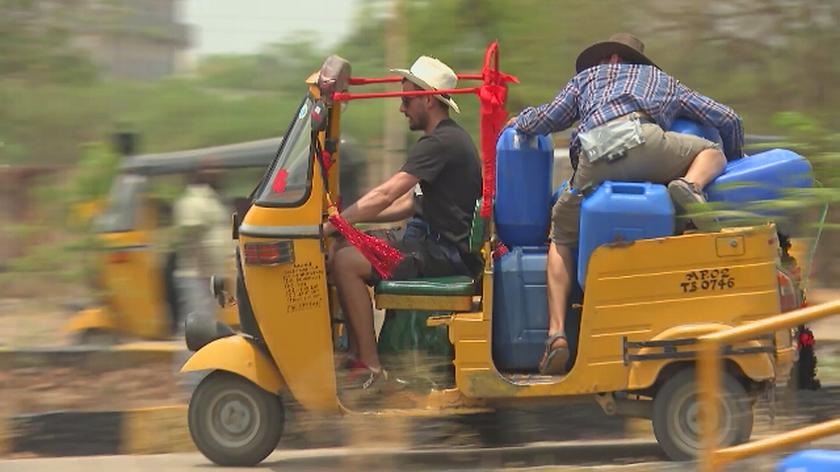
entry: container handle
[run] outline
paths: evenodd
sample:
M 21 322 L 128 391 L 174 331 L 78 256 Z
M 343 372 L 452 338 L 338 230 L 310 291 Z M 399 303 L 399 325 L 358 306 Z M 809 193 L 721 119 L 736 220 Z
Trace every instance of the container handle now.
M 648 189 L 650 185 L 649 183 L 611 183 L 610 188 L 612 193 L 618 194 L 637 195 L 644 195 Z

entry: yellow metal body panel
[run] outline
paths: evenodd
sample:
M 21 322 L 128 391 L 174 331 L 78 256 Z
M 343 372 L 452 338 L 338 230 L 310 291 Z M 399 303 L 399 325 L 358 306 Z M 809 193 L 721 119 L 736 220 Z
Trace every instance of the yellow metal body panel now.
M 645 341 L 676 334 L 674 327 L 715 324 L 733 326 L 777 314 L 780 310 L 775 276 L 778 248 L 774 226 L 729 229 L 719 233 L 701 233 L 597 248 L 590 259 L 581 324 L 578 357 L 572 370 L 565 377 L 535 382 L 513 382 L 494 369 L 489 341 L 492 315 L 492 301 L 488 296 L 492 290 L 492 277 L 485 275 L 483 312 L 479 318 L 476 314 L 456 315 L 450 323 L 450 337 L 455 347 L 456 383 L 467 397 L 529 397 L 584 394 L 625 390 L 630 387 L 631 366 L 623 362 L 623 338 L 633 341 Z M 748 375 L 755 375 L 755 381 L 773 377 L 770 356 L 750 355 L 736 361 Z M 650 371 L 636 370 L 635 385 L 641 385 L 651 377 Z M 664 363 L 650 370 L 661 369 Z
M 728 359 L 735 363 L 747 377 L 757 381 L 773 379 L 776 375 L 775 366 L 770 356 L 762 353 L 745 355 L 727 356 L 723 359 Z M 647 360 L 630 362 L 630 366 L 627 390 L 638 390 L 652 386 L 663 368 L 674 361 L 670 360 Z M 664 331 L 652 339 L 661 340 L 695 338 L 703 335 L 728 329 L 730 325 L 715 323 L 678 326 Z M 735 345 L 736 348 L 742 348 L 768 346 L 767 342 L 763 344 L 757 341 L 746 341 Z M 676 352 L 690 351 L 696 353 L 697 345 L 677 346 Z M 643 348 L 638 351 L 638 354 L 649 354 L 662 351 L 661 349 Z
M 145 228 L 140 230 L 117 233 L 108 233 L 101 235 L 105 250 L 102 263 L 102 280 L 105 287 L 105 298 L 113 317 L 112 323 L 117 331 L 139 337 L 150 339 L 161 339 L 169 337 L 169 324 L 164 294 L 160 256 L 151 246 L 150 233 Z
M 330 412 L 340 411 L 337 395 L 328 295 L 325 271 L 325 260 L 321 237 L 308 237 L 293 238 L 294 262 L 273 266 L 257 266 L 243 265 L 244 277 L 254 314 L 272 357 L 292 394 L 306 409 Z M 317 161 L 312 174 L 311 193 L 304 203 L 296 207 L 272 207 L 252 206 L 242 222 L 249 227 L 283 231 L 295 227 L 320 228 L 326 210 L 324 185 Z M 240 247 L 251 242 L 283 241 L 283 237 L 250 236 L 240 233 Z
M 192 355 L 181 369 L 181 372 L 208 370 L 223 370 L 240 375 L 267 391 L 276 394 L 280 392 L 284 385 L 283 378 L 272 361 L 258 348 L 241 336 L 230 336 L 213 341 L 200 349 Z

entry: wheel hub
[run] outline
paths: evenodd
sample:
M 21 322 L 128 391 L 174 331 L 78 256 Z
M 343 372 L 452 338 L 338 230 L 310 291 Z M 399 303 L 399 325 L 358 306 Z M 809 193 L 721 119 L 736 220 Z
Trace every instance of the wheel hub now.
M 221 420 L 221 425 L 232 434 L 240 434 L 247 429 L 251 422 L 251 414 L 248 408 L 239 400 L 234 400 L 224 404 L 221 408 L 220 414 Z
M 257 436 L 261 421 L 257 412 L 258 408 L 255 400 L 240 390 L 227 390 L 219 393 L 211 402 L 206 414 L 209 427 L 209 432 L 219 444 L 229 448 L 236 448 L 245 446 Z

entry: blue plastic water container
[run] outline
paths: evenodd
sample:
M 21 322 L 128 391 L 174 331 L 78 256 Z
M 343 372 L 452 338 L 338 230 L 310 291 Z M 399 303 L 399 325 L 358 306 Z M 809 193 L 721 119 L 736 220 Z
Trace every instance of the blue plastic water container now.
M 546 282 L 547 246 L 537 247 L 516 247 L 495 262 L 494 275 L 494 298 L 492 335 L 493 339 L 493 358 L 497 369 L 507 372 L 536 372 L 543 352 L 548 330 L 548 320 Z M 571 351 L 569 366 L 573 361 L 576 350 L 580 318 L 580 311 L 566 308 L 565 330 Z M 569 299 L 569 306 L 574 303 L 581 303 L 582 297 L 580 287 L 575 286 Z
M 722 146 L 723 144 L 719 131 L 715 127 L 706 126 L 692 120 L 681 118 L 676 118 L 673 122 L 669 131 L 693 135 L 707 139 Z
M 592 194 L 583 201 L 581 211 L 578 257 L 578 282 L 584 288 L 588 262 L 593 251 L 603 244 L 619 240 L 626 241 L 671 236 L 674 230 L 674 208 L 666 188 L 660 184 L 606 181 Z
M 828 450 L 805 450 L 793 454 L 782 460 L 779 464 L 777 470 L 779 472 L 791 472 L 795 471 L 802 472 L 833 472 L 840 471 L 840 451 Z
M 553 165 L 553 149 L 551 141 L 548 136 L 529 136 L 518 132 L 512 128 L 505 128 L 497 141 L 497 162 L 495 212 L 495 223 L 498 234 L 508 247 L 525 246 L 538 246 L 546 243 L 550 219 Z
M 763 200 L 775 200 L 783 197 L 786 190 L 800 188 L 809 188 L 813 186 L 813 174 L 811 165 L 804 157 L 792 151 L 783 149 L 773 149 L 727 163 L 723 173 L 714 180 L 706 189 L 708 200 L 716 202 L 745 203 Z

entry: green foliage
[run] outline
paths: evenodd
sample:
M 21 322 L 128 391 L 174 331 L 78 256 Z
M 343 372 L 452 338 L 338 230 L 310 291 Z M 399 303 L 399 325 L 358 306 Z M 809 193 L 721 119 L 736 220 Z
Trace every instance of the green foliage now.
M 119 164 L 119 157 L 105 146 L 100 143 L 93 143 L 85 146 L 74 177 L 70 184 L 70 202 L 78 202 L 95 201 L 106 197 L 111 185 Z
M 37 1 L 29 0 L 0 0 L 0 78 L 11 78 L 29 83 L 91 83 L 97 78 L 96 66 L 83 54 L 69 45 L 70 31 L 58 12 L 45 17 L 44 11 Z
M 315 36 L 303 34 L 250 55 L 204 57 L 192 75 L 153 82 L 139 83 L 102 79 L 92 61 L 71 45 L 72 21 L 94 22 L 112 30 L 123 25 L 119 17 L 68 18 L 70 9 L 49 9 L 34 0 L 0 0 L 0 164 L 79 164 L 78 182 L 61 191 L 80 200 L 105 193 L 117 159 L 100 145 L 87 148 L 84 143 L 103 141 L 121 124 L 139 133 L 142 152 L 178 150 L 282 135 L 305 90 L 303 79 L 318 68 L 327 54 L 335 52 L 350 60 L 355 76 L 382 76 L 392 67 L 406 67 L 421 53 L 438 57 L 460 72 L 477 72 L 482 65 L 484 48 L 491 40 L 500 40 L 502 69 L 519 77 L 522 84 L 510 86 L 508 109 L 512 112 L 550 100 L 574 73 L 574 59 L 584 47 L 617 31 L 632 31 L 646 42 L 648 55 L 665 70 L 702 93 L 729 104 L 745 118 L 746 133 L 785 136 L 779 147 L 790 147 L 808 157 L 824 187 L 796 197 L 804 205 L 838 200 L 840 149 L 840 92 L 840 58 L 835 49 L 840 40 L 840 2 L 741 0 L 734 2 L 583 0 L 548 2 L 537 0 L 404 0 L 404 29 L 407 50 L 404 64 L 385 64 L 387 14 L 394 0 L 360 0 L 352 33 L 332 50 L 326 51 Z M 351 102 L 342 124 L 345 136 L 354 138 L 362 149 L 375 150 L 382 144 L 384 110 L 399 107 L 397 99 Z M 478 138 L 478 100 L 472 96 L 458 96 L 463 113 L 455 118 Z M 35 266 L 52 259 L 47 246 L 26 263 Z M 394 85 L 366 87 L 366 91 L 393 90 Z

